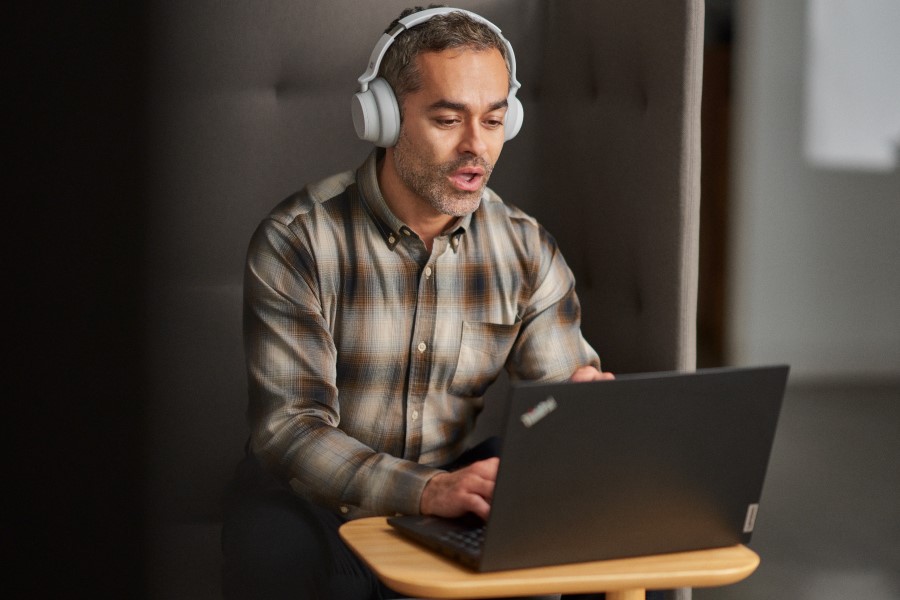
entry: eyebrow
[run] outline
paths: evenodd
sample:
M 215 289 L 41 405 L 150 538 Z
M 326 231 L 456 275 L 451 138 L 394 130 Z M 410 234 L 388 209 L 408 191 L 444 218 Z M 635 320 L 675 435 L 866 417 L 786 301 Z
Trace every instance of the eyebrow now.
M 463 112 L 471 112 L 469 106 L 466 104 L 443 99 L 441 99 L 433 103 L 426 108 L 430 111 L 445 109 Z M 489 112 L 503 108 L 508 107 L 508 101 L 505 97 L 503 100 L 492 103 L 487 112 Z

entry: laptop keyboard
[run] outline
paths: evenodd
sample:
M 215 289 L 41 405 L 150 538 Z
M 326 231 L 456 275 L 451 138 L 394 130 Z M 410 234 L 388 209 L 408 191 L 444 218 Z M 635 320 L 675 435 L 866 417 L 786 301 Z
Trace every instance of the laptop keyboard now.
M 475 553 L 480 553 L 485 537 L 485 527 L 483 525 L 470 530 L 446 532 L 440 537 L 444 542 L 470 554 Z

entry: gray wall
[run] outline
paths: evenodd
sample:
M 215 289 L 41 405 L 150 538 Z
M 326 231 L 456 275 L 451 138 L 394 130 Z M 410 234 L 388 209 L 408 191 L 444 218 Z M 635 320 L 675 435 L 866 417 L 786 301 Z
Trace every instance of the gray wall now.
M 732 247 L 729 272 L 730 308 L 728 315 L 730 363 L 746 364 L 782 361 L 792 364 L 794 378 L 847 377 L 900 377 L 900 169 L 884 174 L 811 168 L 803 159 L 803 99 L 806 2 L 771 0 L 754 0 L 736 5 L 735 118 L 734 122 Z M 889 57 L 896 63 L 895 72 L 900 70 L 900 57 Z

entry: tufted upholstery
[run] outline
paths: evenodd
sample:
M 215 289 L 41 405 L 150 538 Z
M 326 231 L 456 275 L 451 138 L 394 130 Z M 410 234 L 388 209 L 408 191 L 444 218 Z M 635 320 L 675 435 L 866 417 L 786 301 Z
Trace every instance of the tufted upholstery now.
M 149 2 L 147 12 L 150 66 L 148 100 L 150 121 L 147 326 L 149 387 L 147 504 L 149 516 L 149 594 L 154 598 L 218 597 L 220 493 L 241 454 L 245 437 L 246 384 L 241 343 L 241 275 L 245 248 L 255 226 L 276 202 L 311 181 L 360 164 L 370 147 L 354 138 L 348 103 L 371 48 L 383 28 L 410 2 L 394 0 L 362 3 L 353 0 L 237 2 Z M 606 368 L 619 372 L 693 368 L 699 185 L 699 107 L 703 5 L 700 0 L 588 1 L 493 0 L 457 2 L 499 24 L 516 49 L 526 117 L 522 133 L 506 146 L 491 184 L 505 199 L 534 214 L 556 235 L 580 285 L 586 336 L 600 352 Z

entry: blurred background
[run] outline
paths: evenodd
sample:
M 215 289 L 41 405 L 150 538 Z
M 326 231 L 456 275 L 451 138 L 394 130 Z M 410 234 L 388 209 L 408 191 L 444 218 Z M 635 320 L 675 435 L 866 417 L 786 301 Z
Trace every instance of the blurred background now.
M 698 350 L 701 365 L 789 362 L 792 373 L 763 495 L 760 518 L 751 545 L 763 558 L 757 573 L 737 585 L 693 592 L 698 599 L 900 599 L 900 228 L 900 4 L 889 1 L 853 2 L 837 0 L 707 0 L 703 114 L 703 172 Z
M 900 188 L 898 106 L 900 7 L 894 0 L 707 0 L 703 117 L 703 179 L 698 347 L 700 366 L 790 363 L 792 374 L 752 546 L 763 557 L 759 570 L 743 583 L 694 593 L 701 599 L 775 598 L 896 600 L 900 595 Z M 41 565 L 41 578 L 13 568 L 12 597 L 41 597 L 23 589 L 67 589 L 102 597 L 141 597 L 145 594 L 143 538 L 147 524 L 140 510 L 146 447 L 143 336 L 145 268 L 143 250 L 147 213 L 140 185 L 142 158 L 148 137 L 143 118 L 147 57 L 141 40 L 147 26 L 141 3 L 121 3 L 102 8 L 40 1 L 10 10 L 13 50 L 7 54 L 11 104 L 5 114 L 6 165 L 13 177 L 4 247 L 10 274 L 9 371 L 14 374 L 13 417 L 7 421 L 13 443 L 12 494 L 23 508 L 11 545 L 25 565 Z
M 900 215 L 900 74 L 900 7 L 886 0 L 861 3 L 818 0 L 799 2 L 707 0 L 703 122 L 703 260 L 701 264 L 700 353 L 705 362 L 753 363 L 772 360 L 792 363 L 794 379 L 849 378 L 896 378 L 900 372 L 900 241 L 897 231 Z

